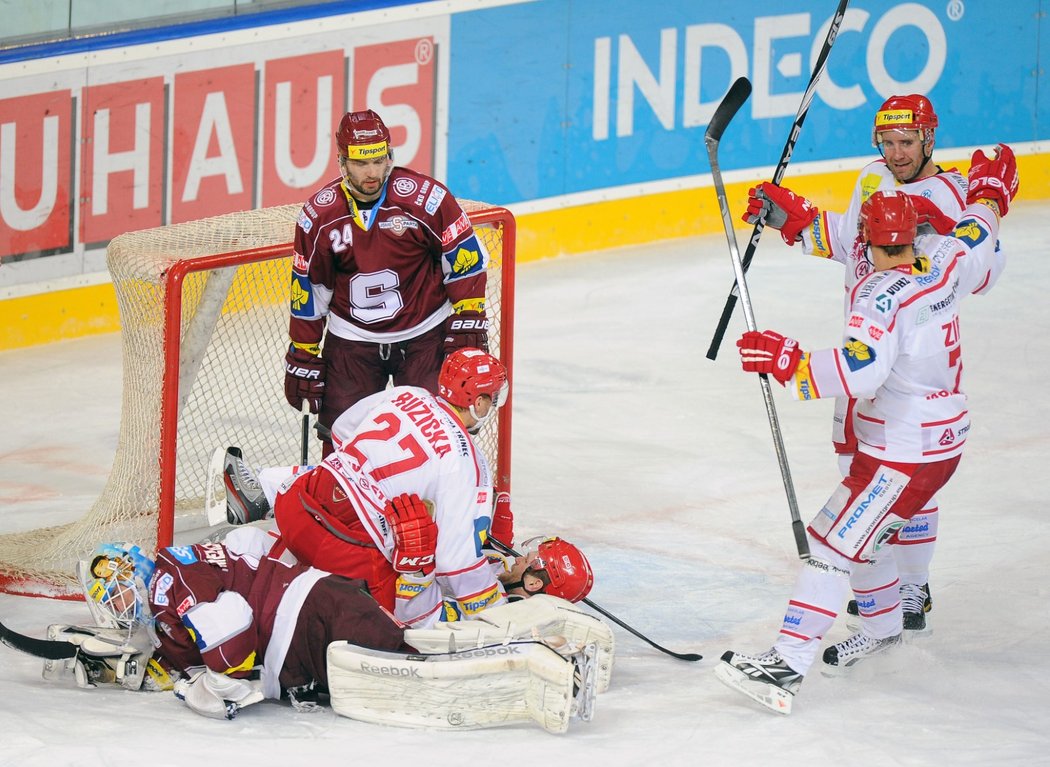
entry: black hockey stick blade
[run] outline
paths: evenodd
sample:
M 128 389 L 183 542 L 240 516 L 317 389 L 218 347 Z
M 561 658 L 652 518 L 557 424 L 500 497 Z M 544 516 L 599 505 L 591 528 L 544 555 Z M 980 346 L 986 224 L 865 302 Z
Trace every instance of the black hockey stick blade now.
M 0 643 L 4 644 L 13 649 L 44 659 L 63 659 L 75 657 L 79 650 L 79 646 L 73 643 L 59 640 L 38 639 L 13 631 L 0 622 Z
M 740 108 L 750 96 L 752 87 L 748 78 L 740 77 L 732 85 L 718 106 L 708 125 L 705 134 L 705 142 L 718 142 L 727 126 Z
M 586 605 L 603 615 L 648 644 L 658 650 L 672 657 L 685 661 L 693 662 L 702 660 L 702 655 L 695 653 L 681 653 L 673 651 L 658 644 L 606 610 L 587 598 L 580 600 Z
M 609 612 L 587 598 L 582 598 L 582 603 L 586 605 L 644 641 L 661 652 L 678 659 L 692 662 L 702 660 L 702 655 L 694 653 L 679 653 L 663 647 Z M 494 548 L 507 555 L 516 557 L 521 556 L 519 552 L 494 538 L 489 537 L 488 541 Z

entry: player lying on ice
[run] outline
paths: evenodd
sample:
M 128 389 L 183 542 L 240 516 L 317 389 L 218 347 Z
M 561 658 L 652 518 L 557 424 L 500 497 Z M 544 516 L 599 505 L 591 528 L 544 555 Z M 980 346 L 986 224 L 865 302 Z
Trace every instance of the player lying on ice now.
M 336 713 L 361 721 L 440 729 L 472 729 L 533 721 L 552 732 L 565 732 L 571 718 L 590 720 L 595 694 L 607 689 L 612 669 L 613 637 L 607 625 L 559 598 L 544 594 L 490 608 L 473 620 L 445 623 L 431 629 L 407 629 L 371 598 L 363 581 L 335 575 L 295 562 L 274 535 L 249 525 L 232 531 L 223 541 L 160 549 L 154 561 L 130 544 L 105 544 L 77 569 L 97 628 L 51 626 L 50 638 L 79 644 L 79 652 L 62 666 L 51 660 L 45 666 L 45 677 L 72 668 L 81 687 L 113 682 L 130 689 L 174 689 L 176 696 L 198 714 L 231 719 L 244 707 L 262 700 L 288 698 L 297 711 L 317 710 L 326 695 Z M 530 568 L 539 573 L 544 561 L 530 558 Z

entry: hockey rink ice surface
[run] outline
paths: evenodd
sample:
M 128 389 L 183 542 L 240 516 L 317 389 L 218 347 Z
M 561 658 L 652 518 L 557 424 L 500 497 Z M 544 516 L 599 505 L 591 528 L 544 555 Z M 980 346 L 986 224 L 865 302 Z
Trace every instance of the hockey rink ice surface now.
M 193 764 L 315 765 L 461 765 L 471 762 L 614 765 L 1031 765 L 1050 760 L 1046 692 L 1050 684 L 1050 524 L 1044 490 L 1050 459 L 1050 401 L 1044 392 L 1050 369 L 1050 283 L 1045 204 L 1018 201 L 1002 228 L 1009 266 L 990 295 L 968 298 L 962 307 L 964 389 L 969 393 L 973 427 L 959 472 L 942 493 L 938 549 L 932 566 L 933 635 L 869 661 L 849 677 L 823 678 L 814 664 L 788 717 L 781 718 L 718 683 L 711 670 L 724 650 L 761 651 L 772 645 L 799 564 L 789 525 L 789 513 L 758 378 L 740 371 L 734 342 L 745 326 L 739 306 L 716 363 L 704 358 L 733 276 L 725 236 L 716 235 L 526 264 L 518 268 L 514 380 L 513 504 L 518 541 L 537 534 L 559 534 L 583 547 L 597 571 L 591 599 L 669 649 L 705 655 L 698 664 L 672 659 L 614 625 L 617 645 L 612 687 L 598 699 L 595 718 L 555 737 L 534 725 L 462 733 L 407 730 L 353 722 L 330 711 L 298 715 L 287 704 L 261 703 L 228 722 L 200 718 L 165 693 L 77 689 L 72 681 L 41 680 L 41 661 L 0 646 L 0 765 Z M 119 335 L 113 335 L 0 354 L 0 533 L 62 523 L 86 511 L 104 485 L 117 446 L 122 387 Z M 791 251 L 767 230 L 748 277 L 757 324 L 795 337 L 808 349 L 839 344 L 842 321 L 842 267 Z M 831 402 L 796 403 L 772 383 L 801 516 L 808 521 L 839 481 L 829 443 Z M 84 604 L 0 595 L 0 617 L 12 629 L 43 638 L 48 623 L 89 621 Z M 842 615 L 827 642 L 848 635 Z M 751 228 L 736 232 L 742 250 Z

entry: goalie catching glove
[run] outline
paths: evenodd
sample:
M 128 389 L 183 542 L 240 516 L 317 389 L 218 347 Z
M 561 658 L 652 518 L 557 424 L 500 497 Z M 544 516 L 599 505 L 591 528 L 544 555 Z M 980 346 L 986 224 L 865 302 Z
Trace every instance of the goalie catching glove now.
M 775 332 L 767 330 L 762 332 L 754 331 L 746 331 L 737 343 L 744 371 L 772 375 L 782 385 L 786 384 L 795 373 L 804 354 L 796 341 Z
M 397 572 L 407 574 L 420 573 L 424 576 L 429 576 L 435 568 L 435 554 L 438 530 L 427 504 L 415 494 L 402 494 L 389 501 L 383 511 L 391 530 L 394 540 L 394 545 L 392 565 Z
M 801 232 L 812 223 L 819 213 L 818 209 L 805 198 L 795 194 L 788 189 L 769 182 L 764 182 L 749 190 L 748 208 L 741 218 L 747 224 L 757 224 L 760 220 L 766 225 L 779 230 L 784 241 L 789 245 L 793 245 L 801 239 Z

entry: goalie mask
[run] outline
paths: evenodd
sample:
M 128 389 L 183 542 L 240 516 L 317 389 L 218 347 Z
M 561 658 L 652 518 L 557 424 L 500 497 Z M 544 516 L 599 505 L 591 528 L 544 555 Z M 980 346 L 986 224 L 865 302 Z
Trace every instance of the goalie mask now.
M 442 365 L 438 381 L 440 396 L 449 403 L 461 409 L 468 410 L 477 423 L 468 430 L 476 434 L 484 424 L 494 416 L 498 408 L 505 403 L 509 395 L 509 384 L 506 368 L 497 358 L 477 348 L 465 348 L 457 350 L 448 356 Z M 478 397 L 484 395 L 490 397 L 493 404 L 484 415 L 479 415 L 475 408 Z
M 521 556 L 527 563 L 519 581 L 504 584 L 506 589 L 522 588 L 529 596 L 540 593 L 561 598 L 571 602 L 578 602 L 586 597 L 593 585 L 593 571 L 587 558 L 576 546 L 561 538 L 540 536 L 524 542 Z M 543 584 L 539 587 L 530 589 L 525 587 L 525 575 L 532 575 Z
M 88 606 L 97 623 L 109 627 L 130 629 L 148 617 L 148 608 L 146 604 L 148 585 L 156 564 L 136 545 L 124 542 L 100 544 L 89 559 L 78 562 L 78 576 L 83 587 Z

